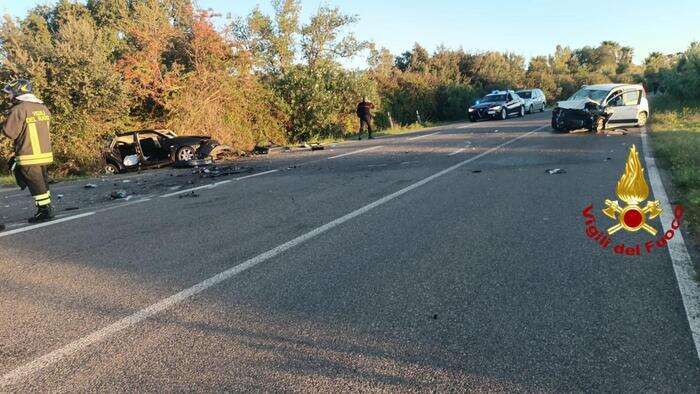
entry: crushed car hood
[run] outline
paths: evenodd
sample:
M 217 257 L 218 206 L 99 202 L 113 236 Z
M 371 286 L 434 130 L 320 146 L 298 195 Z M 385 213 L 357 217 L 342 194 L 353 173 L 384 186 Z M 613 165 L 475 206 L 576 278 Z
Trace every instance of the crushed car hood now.
M 585 107 L 587 103 L 594 103 L 597 105 L 599 104 L 595 101 L 590 99 L 583 99 L 579 100 L 572 100 L 562 101 L 558 102 L 558 107 L 564 109 L 574 109 L 581 110 L 585 109 Z

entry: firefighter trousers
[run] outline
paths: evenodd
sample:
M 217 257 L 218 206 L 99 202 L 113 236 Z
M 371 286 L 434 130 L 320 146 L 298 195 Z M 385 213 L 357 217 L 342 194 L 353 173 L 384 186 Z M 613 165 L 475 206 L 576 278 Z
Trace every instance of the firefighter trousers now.
M 36 165 L 28 166 L 18 166 L 15 169 L 15 175 L 18 186 L 23 190 L 26 186 L 34 198 L 35 203 L 37 207 L 43 207 L 51 204 L 51 199 L 48 182 L 48 175 L 47 166 Z

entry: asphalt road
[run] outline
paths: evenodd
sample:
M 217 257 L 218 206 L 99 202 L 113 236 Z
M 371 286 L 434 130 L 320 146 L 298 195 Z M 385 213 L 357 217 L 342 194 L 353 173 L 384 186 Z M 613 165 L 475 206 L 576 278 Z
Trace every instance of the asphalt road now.
M 667 250 L 636 257 L 616 256 L 586 238 L 581 210 L 612 197 L 631 144 L 641 148 L 639 129 L 621 137 L 551 133 L 547 113 L 502 121 L 457 124 L 405 136 L 347 143 L 319 152 L 265 157 L 241 163 L 252 171 L 190 194 L 164 195 L 223 179 L 197 181 L 178 189 L 162 180 L 172 173 L 155 172 L 161 186 L 126 203 L 100 199 L 65 215 L 87 214 L 76 219 L 24 231 L 18 206 L 13 192 L 4 192 L 2 213 L 19 232 L 0 237 L 0 391 L 347 391 L 370 390 L 411 391 L 638 391 L 696 392 L 700 386 L 700 366 Z M 619 234 L 615 241 L 637 242 L 645 236 Z M 65 195 L 77 194 L 82 184 L 63 185 Z M 545 169 L 565 168 L 566 174 L 548 175 Z M 611 224 L 597 212 L 602 227 Z

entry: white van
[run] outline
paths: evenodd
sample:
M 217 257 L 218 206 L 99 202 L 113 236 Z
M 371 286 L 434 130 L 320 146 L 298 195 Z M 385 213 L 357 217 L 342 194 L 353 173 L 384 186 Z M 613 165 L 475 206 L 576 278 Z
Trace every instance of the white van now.
M 620 84 L 600 84 L 584 86 L 567 100 L 559 102 L 553 111 L 552 120 L 552 127 L 558 131 L 565 131 L 575 129 L 586 128 L 592 131 L 600 131 L 604 129 L 646 125 L 650 113 L 649 104 L 644 89 L 642 85 Z

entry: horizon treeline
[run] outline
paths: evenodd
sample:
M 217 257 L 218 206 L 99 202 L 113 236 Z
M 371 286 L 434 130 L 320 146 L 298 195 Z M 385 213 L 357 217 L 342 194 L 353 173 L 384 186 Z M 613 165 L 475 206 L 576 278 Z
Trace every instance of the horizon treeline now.
M 700 45 L 692 42 L 684 53 L 674 54 L 651 53 L 640 66 L 632 62 L 634 50 L 611 41 L 576 49 L 558 46 L 551 55 L 533 57 L 526 63 L 524 56 L 502 51 L 470 52 L 440 47 L 431 53 L 417 43 L 410 51 L 394 55 L 379 44 L 359 40 L 351 31 L 359 16 L 344 14 L 340 8 L 321 6 L 308 21 L 300 21 L 301 3 L 297 0 L 272 0 L 274 12 L 268 16 L 257 8 L 244 17 L 230 19 L 223 27 L 216 27 L 214 13 L 196 9 L 193 0 L 60 0 L 56 4 L 37 6 L 21 19 L 5 16 L 0 25 L 0 81 L 21 77 L 31 79 L 37 95 L 46 102 L 53 115 L 52 136 L 58 171 L 66 175 L 97 168 L 103 143 L 119 131 L 144 128 L 168 128 L 180 134 L 207 134 L 244 152 L 258 145 L 292 143 L 345 135 L 356 131 L 355 105 L 364 95 L 377 104 L 377 126 L 389 127 L 389 113 L 395 125 L 416 123 L 418 113 L 423 121 L 464 120 L 469 103 L 492 89 L 541 88 L 550 102 L 567 97 L 584 84 L 613 82 L 645 84 L 650 92 L 664 92 L 684 100 L 696 99 L 700 90 Z M 341 61 L 357 56 L 369 56 L 367 70 L 347 70 Z M 7 140 L 0 147 L 0 155 L 5 159 L 11 154 Z M 2 109 L 10 106 L 4 99 Z

